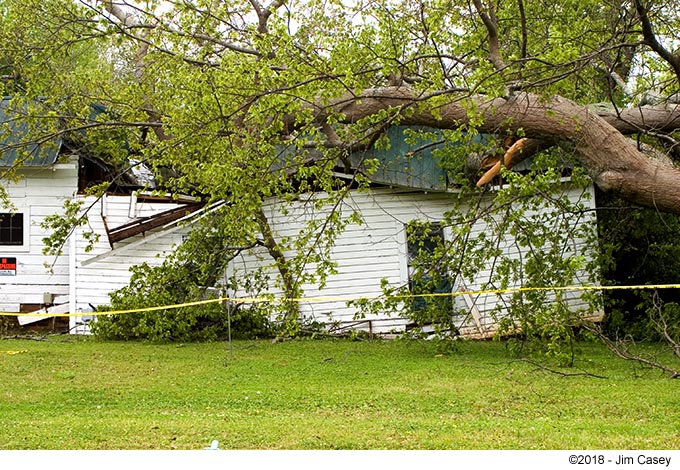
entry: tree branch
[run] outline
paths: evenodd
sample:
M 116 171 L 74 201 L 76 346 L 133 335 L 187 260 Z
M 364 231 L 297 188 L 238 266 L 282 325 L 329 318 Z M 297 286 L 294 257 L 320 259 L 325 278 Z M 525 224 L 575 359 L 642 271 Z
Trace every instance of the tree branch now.
M 642 4 L 642 0 L 634 0 L 636 10 L 642 26 L 643 35 L 646 44 L 672 67 L 679 83 L 680 83 L 680 55 L 674 54 L 665 48 L 658 40 L 654 32 L 653 26 L 649 17 L 649 10 Z
M 607 379 L 607 377 L 605 376 L 594 374 L 586 371 L 580 372 L 565 372 L 553 369 L 546 366 L 535 361 L 525 358 L 521 359 L 521 361 L 532 365 L 542 370 L 559 375 L 565 377 L 573 377 L 584 376 L 603 379 Z
M 495 68 L 499 71 L 503 70 L 506 66 L 500 54 L 500 45 L 498 33 L 497 21 L 494 8 L 491 0 L 489 0 L 488 12 L 487 14 L 487 9 L 481 0 L 473 0 L 474 5 L 484 24 L 487 30 L 489 38 L 489 58 Z
M 261 3 L 257 0 L 249 0 L 255 11 L 258 17 L 258 33 L 264 34 L 268 32 L 267 24 L 270 17 L 273 13 L 275 11 L 285 3 L 285 0 L 273 0 L 267 7 L 263 7 Z
M 520 52 L 520 56 L 523 60 L 528 57 L 527 47 L 528 49 L 528 37 L 527 22 L 526 15 L 524 7 L 524 0 L 518 0 L 518 8 L 520 15 L 521 35 Z
M 501 166 L 505 166 L 506 168 L 510 168 L 516 164 L 519 159 L 521 154 L 528 139 L 526 137 L 518 140 L 508 148 L 502 158 L 501 158 L 480 178 L 476 184 L 479 187 L 484 185 L 491 181 L 496 176 L 500 173 Z
M 114 0 L 97 0 L 96 3 L 102 4 L 102 7 L 113 16 L 119 20 L 125 28 L 129 28 L 133 27 L 139 24 L 137 15 L 134 14 L 128 10 L 121 7 L 119 3 L 114 2 Z
M 208 43 L 220 46 L 231 51 L 248 55 L 261 56 L 260 52 L 253 48 L 231 42 L 203 33 L 196 32 L 190 33 L 185 32 L 166 24 L 162 23 L 161 19 L 148 12 L 144 12 L 148 15 L 152 17 L 152 23 L 148 24 L 142 23 L 137 15 L 125 10 L 111 0 L 99 0 L 96 2 L 102 4 L 104 10 L 120 21 L 119 27 L 124 35 L 153 47 L 158 50 L 171 55 L 176 55 L 176 54 L 149 41 L 145 38 L 131 33 L 130 30 L 141 28 L 145 30 L 159 29 L 180 37 L 195 39 L 199 43 Z M 213 65 L 185 57 L 187 62 L 197 65 Z
M 294 299 L 300 296 L 299 289 L 291 271 L 289 263 L 280 248 L 276 240 L 264 211 L 260 208 L 254 215 L 263 237 L 263 244 L 274 261 L 280 275 L 286 299 Z M 299 305 L 296 301 L 292 300 L 286 303 L 286 312 L 285 314 L 286 320 L 298 320 L 299 316 Z
M 470 122 L 469 109 L 475 108 L 475 119 L 480 118 L 481 123 L 476 129 L 481 132 L 499 134 L 523 132 L 526 137 L 551 141 L 567 141 L 573 144 L 578 158 L 589 171 L 592 178 L 601 189 L 618 193 L 631 202 L 671 213 L 680 213 L 680 193 L 677 189 L 680 178 L 680 170 L 649 158 L 632 145 L 624 134 L 640 131 L 639 124 L 656 129 L 680 129 L 680 107 L 643 109 L 637 108 L 616 113 L 611 111 L 599 115 L 585 107 L 560 97 L 545 97 L 524 93 L 507 99 L 478 96 L 452 96 L 450 100 L 433 110 L 427 108 L 426 101 L 449 93 L 443 91 L 417 95 L 410 88 L 401 86 L 367 89 L 361 95 L 348 94 L 332 101 L 327 106 L 321 101 L 309 105 L 318 125 L 332 116 L 345 123 L 352 123 L 385 110 L 393 111 L 402 125 L 420 125 L 445 129 L 455 129 Z M 286 131 L 291 132 L 296 126 L 295 114 L 283 118 Z M 652 122 L 646 121 L 650 116 L 655 118 Z
M 586 325 L 586 328 L 590 331 L 596 334 L 603 343 L 613 354 L 622 359 L 636 362 L 654 368 L 658 369 L 668 374 L 672 379 L 680 378 L 680 371 L 672 368 L 664 364 L 657 360 L 647 358 L 635 353 L 631 352 L 625 342 L 617 340 L 615 341 L 607 337 L 599 328 L 594 325 L 590 326 Z

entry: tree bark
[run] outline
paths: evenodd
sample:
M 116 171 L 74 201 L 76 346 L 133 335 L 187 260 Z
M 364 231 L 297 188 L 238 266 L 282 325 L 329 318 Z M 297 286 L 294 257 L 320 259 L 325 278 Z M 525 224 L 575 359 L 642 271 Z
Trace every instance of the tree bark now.
M 300 291 L 290 269 L 289 264 L 284 254 L 281 250 L 274 236 L 264 211 L 261 209 L 255 213 L 255 217 L 263 237 L 263 243 L 269 254 L 274 260 L 280 275 L 286 299 L 285 306 L 285 319 L 289 321 L 298 321 L 300 317 L 299 305 L 295 299 L 300 298 Z
M 680 106 L 636 108 L 618 112 L 600 110 L 596 112 L 561 97 L 546 97 L 525 93 L 508 98 L 469 97 L 438 104 L 436 110 L 427 107 L 429 99 L 440 95 L 416 95 L 409 87 L 387 87 L 367 90 L 360 95 L 345 96 L 334 101 L 328 106 L 314 105 L 317 121 L 320 125 L 332 114 L 340 114 L 344 122 L 351 123 L 389 108 L 402 114 L 401 125 L 421 125 L 444 129 L 452 129 L 470 121 L 469 114 L 473 108 L 475 119 L 481 117 L 482 124 L 478 128 L 479 132 L 505 134 L 509 132 L 520 132 L 527 137 L 551 141 L 568 141 L 573 144 L 579 160 L 588 170 L 595 183 L 605 191 L 615 191 L 633 203 L 680 215 L 680 169 L 650 158 L 635 147 L 625 135 L 647 129 L 666 132 L 680 128 Z M 288 129 L 294 128 L 295 116 L 288 116 L 285 121 Z

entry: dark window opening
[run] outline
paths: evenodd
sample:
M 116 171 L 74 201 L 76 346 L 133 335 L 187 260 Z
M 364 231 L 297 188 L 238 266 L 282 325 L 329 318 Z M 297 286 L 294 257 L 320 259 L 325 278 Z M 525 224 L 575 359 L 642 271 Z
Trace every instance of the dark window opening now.
M 20 246 L 24 244 L 24 221 L 22 212 L 13 214 L 7 213 L 0 213 L 0 245 Z
M 409 284 L 410 291 L 414 296 L 412 307 L 415 310 L 423 310 L 429 306 L 451 311 L 451 297 L 445 295 L 439 296 L 431 294 L 444 294 L 451 293 L 453 285 L 446 265 L 444 252 L 445 242 L 443 228 L 440 223 L 422 222 L 412 222 L 406 225 Z

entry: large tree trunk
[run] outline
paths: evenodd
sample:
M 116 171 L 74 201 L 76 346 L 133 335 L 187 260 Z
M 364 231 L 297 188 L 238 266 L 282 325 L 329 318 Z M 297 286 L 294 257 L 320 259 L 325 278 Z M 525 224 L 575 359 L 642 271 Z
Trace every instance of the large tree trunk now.
M 428 102 L 434 96 L 417 96 L 409 87 L 388 87 L 368 90 L 358 96 L 348 96 L 337 100 L 328 107 L 316 106 L 318 123 L 322 123 L 331 111 L 343 114 L 345 122 L 354 122 L 379 111 L 391 108 L 404 115 L 400 122 L 407 125 L 423 125 L 439 128 L 455 128 L 469 121 L 469 112 L 482 119 L 481 132 L 502 134 L 520 131 L 528 137 L 553 141 L 568 141 L 572 143 L 582 164 L 587 167 L 595 183 L 604 191 L 616 191 L 631 202 L 663 211 L 680 214 L 680 169 L 652 159 L 637 149 L 625 135 L 644 129 L 667 131 L 680 128 L 680 107 L 648 108 L 635 108 L 618 113 L 602 111 L 594 112 L 585 107 L 560 97 L 543 98 L 537 95 L 523 93 L 507 99 L 476 97 L 459 100 L 452 99 L 433 111 Z M 293 116 L 286 124 L 293 125 Z

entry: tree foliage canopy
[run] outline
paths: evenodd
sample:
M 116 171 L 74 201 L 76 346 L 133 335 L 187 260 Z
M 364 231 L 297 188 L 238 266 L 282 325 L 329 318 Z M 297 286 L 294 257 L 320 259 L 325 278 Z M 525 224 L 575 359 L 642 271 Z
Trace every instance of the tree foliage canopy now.
M 39 98 L 53 111 L 35 118 L 50 119 L 71 130 L 87 130 L 85 141 L 108 144 L 106 155 L 147 163 L 167 189 L 200 195 L 208 201 L 230 200 L 229 208 L 221 218 L 225 227 L 239 226 L 244 232 L 235 237 L 241 245 L 251 243 L 256 232 L 278 266 L 286 292 L 293 298 L 300 288 L 299 265 L 282 255 L 285 248 L 295 248 L 321 267 L 314 280 L 321 282 L 330 265 L 323 249 L 351 218 L 336 217 L 308 229 L 308 235 L 281 248 L 271 236 L 261 210 L 264 199 L 275 196 L 288 201 L 309 190 L 323 190 L 332 204 L 347 191 L 333 176 L 333 171 L 351 152 L 380 144 L 386 128 L 398 124 L 443 128 L 445 139 L 458 140 L 477 133 L 494 135 L 495 158 L 508 166 L 554 146 L 572 155 L 601 190 L 663 212 L 680 213 L 680 177 L 677 132 L 680 125 L 680 109 L 676 101 L 680 77 L 680 54 L 676 54 L 680 14 L 665 2 L 653 0 L 616 1 L 570 0 L 566 2 L 471 0 L 304 0 L 273 0 L 268 5 L 257 0 L 0 0 L 0 86 L 3 94 L 29 101 Z M 93 118 L 92 102 L 107 110 Z M 456 161 L 449 166 L 460 176 L 464 165 Z M 365 183 L 365 175 L 355 174 L 355 185 Z M 573 267 L 562 266 L 567 279 Z
M 315 166 L 308 169 L 322 187 L 330 184 L 321 177 L 343 152 L 374 143 L 386 126 L 398 123 L 418 123 L 449 129 L 465 129 L 544 140 L 549 145 L 569 142 L 600 188 L 620 193 L 634 202 L 672 212 L 680 211 L 676 169 L 670 164 L 676 152 L 674 135 L 680 116 L 671 96 L 677 91 L 680 59 L 674 52 L 678 14 L 661 2 L 599 2 L 576 0 L 557 5 L 542 1 L 491 2 L 422 0 L 362 2 L 276 0 L 266 6 L 258 1 L 79 1 L 69 0 L 23 1 L 3 0 L 0 8 L 2 49 L 0 54 L 3 92 L 30 98 L 45 97 L 56 113 L 74 128 L 86 126 L 92 136 L 116 126 L 127 130 L 131 150 L 168 178 L 167 185 L 219 198 L 243 193 L 246 205 L 258 198 L 291 193 L 289 170 L 272 171 L 284 147 L 324 149 L 321 155 L 314 153 Z M 110 110 L 92 123 L 89 107 L 95 101 Z M 641 141 L 657 147 L 662 161 L 648 158 Z M 623 136 L 634 135 L 636 144 Z

